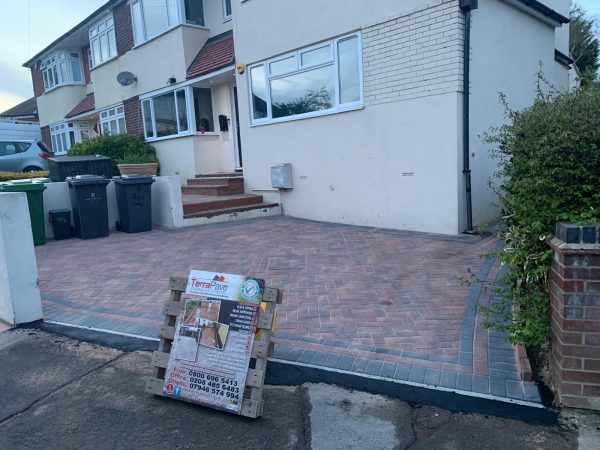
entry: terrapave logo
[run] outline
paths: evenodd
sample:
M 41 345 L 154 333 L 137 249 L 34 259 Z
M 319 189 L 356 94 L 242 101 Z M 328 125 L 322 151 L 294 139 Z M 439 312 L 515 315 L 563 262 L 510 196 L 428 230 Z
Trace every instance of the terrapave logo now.
M 229 287 L 225 277 L 221 275 L 216 275 L 212 280 L 208 280 L 199 278 L 191 277 L 191 284 L 193 288 L 194 288 L 211 292 L 216 292 L 222 294 L 226 294 Z

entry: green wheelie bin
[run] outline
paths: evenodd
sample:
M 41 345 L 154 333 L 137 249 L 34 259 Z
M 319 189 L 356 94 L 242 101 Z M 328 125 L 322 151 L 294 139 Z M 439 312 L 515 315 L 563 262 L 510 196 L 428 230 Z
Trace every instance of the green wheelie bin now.
M 43 191 L 47 188 L 42 182 L 38 182 L 28 179 L 23 180 L 16 180 L 0 183 L 0 192 L 26 192 L 29 209 L 34 245 L 43 245 L 46 243 L 43 198 Z

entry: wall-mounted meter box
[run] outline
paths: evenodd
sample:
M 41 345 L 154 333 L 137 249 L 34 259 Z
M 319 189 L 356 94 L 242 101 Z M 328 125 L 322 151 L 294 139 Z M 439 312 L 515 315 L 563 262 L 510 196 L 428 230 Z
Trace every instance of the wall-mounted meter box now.
M 291 163 L 281 163 L 283 164 L 278 164 L 271 167 L 271 175 L 272 187 L 278 189 L 293 189 L 292 168 Z

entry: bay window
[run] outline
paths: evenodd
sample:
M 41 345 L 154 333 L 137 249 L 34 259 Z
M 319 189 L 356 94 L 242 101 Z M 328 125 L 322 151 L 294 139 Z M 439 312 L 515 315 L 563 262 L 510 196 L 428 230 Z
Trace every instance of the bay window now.
M 142 111 L 144 127 L 144 136 L 149 140 L 190 133 L 188 114 L 188 90 L 184 88 L 158 95 L 142 100 Z
M 42 74 L 44 85 L 46 91 L 60 85 L 79 84 L 83 84 L 83 78 L 81 54 L 79 51 L 61 51 L 55 53 L 43 61 L 40 67 Z
M 75 143 L 82 142 L 90 138 L 89 122 L 81 121 L 83 122 L 64 122 L 55 124 L 50 126 L 51 139 L 53 152 L 58 155 L 66 153 Z
M 90 28 L 89 32 L 90 46 L 92 59 L 91 60 L 91 66 L 96 66 L 117 56 L 117 52 L 114 25 L 114 21 L 112 17 L 108 17 L 103 19 L 94 26 Z
M 338 112 L 362 106 L 362 67 L 361 36 L 357 33 L 295 51 L 249 67 L 249 81 L 252 124 L 258 124 L 289 120 Z
M 201 26 L 205 26 L 203 0 L 135 0 L 130 3 L 134 34 L 134 38 L 136 46 L 182 23 Z
M 101 135 L 112 135 L 126 132 L 124 109 L 124 106 L 118 106 L 100 112 L 100 119 Z

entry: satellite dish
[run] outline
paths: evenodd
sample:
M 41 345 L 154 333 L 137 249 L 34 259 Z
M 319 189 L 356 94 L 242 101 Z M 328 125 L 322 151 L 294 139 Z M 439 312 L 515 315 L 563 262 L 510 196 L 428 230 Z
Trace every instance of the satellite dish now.
M 124 72 L 120 72 L 117 76 L 117 82 L 123 86 L 129 86 L 132 84 L 137 81 L 137 79 L 132 72 L 125 71 Z

